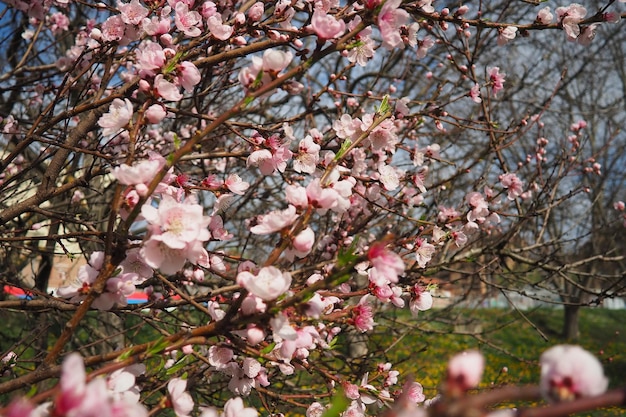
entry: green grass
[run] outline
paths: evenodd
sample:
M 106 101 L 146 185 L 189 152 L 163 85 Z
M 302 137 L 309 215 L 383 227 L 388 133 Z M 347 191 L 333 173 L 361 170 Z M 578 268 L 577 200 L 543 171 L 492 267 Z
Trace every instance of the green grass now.
M 377 318 L 378 325 L 373 333 L 369 348 L 369 356 L 355 375 L 374 369 L 378 363 L 391 362 L 404 378 L 410 376 L 424 386 L 427 398 L 436 395 L 439 382 L 445 374 L 447 361 L 453 354 L 468 349 L 479 349 L 486 357 L 486 368 L 481 390 L 503 385 L 536 384 L 539 378 L 538 358 L 550 346 L 566 342 L 559 337 L 563 316 L 563 310 L 542 309 L 523 313 L 501 309 L 474 309 L 434 310 L 423 312 L 415 319 L 406 310 L 390 309 Z M 626 310 L 582 309 L 580 319 L 580 338 L 577 343 L 598 356 L 602 362 L 612 387 L 626 386 Z M 16 349 L 20 357 L 19 364 L 0 380 L 4 380 L 33 370 L 35 361 L 29 359 L 42 358 L 41 334 L 48 335 L 47 347 L 51 346 L 61 330 L 61 325 L 67 317 L 63 314 L 41 314 L 38 321 L 43 327 L 32 328 L 24 325 L 24 315 L 0 310 L 0 318 L 5 324 L 0 330 L 1 350 Z M 125 326 L 129 331 L 128 336 L 139 343 L 158 339 L 159 333 L 152 325 L 173 332 L 179 331 L 181 319 L 190 317 L 182 309 L 156 316 L 125 316 Z M 72 346 L 67 348 L 73 350 L 80 346 L 82 354 L 94 354 L 100 345 L 92 347 L 87 344 L 93 331 L 105 324 L 98 312 L 91 312 L 85 320 Z M 617 408 L 579 415 L 599 417 L 624 415 L 625 410 Z M 303 372 L 296 386 L 303 386 L 313 381 Z M 337 349 L 346 349 L 350 343 L 342 334 Z M 337 364 L 337 372 L 346 371 L 345 365 Z M 0 397 L 0 404 L 7 401 L 8 396 Z
M 556 344 L 567 343 L 578 344 L 596 355 L 602 362 L 612 387 L 626 386 L 626 310 L 582 309 L 580 319 L 580 338 L 577 342 L 565 341 L 560 337 L 563 315 L 563 310 L 541 309 L 523 313 L 525 317 L 516 312 L 499 309 L 478 309 L 473 310 L 433 311 L 420 314 L 417 320 L 404 313 L 389 313 L 387 323 L 393 328 L 406 330 L 401 334 L 385 328 L 383 339 L 375 339 L 382 344 L 384 339 L 391 338 L 392 347 L 386 351 L 386 358 L 406 375 L 410 374 L 423 385 L 427 396 L 435 396 L 439 382 L 444 375 L 447 361 L 453 354 L 468 349 L 479 349 L 486 356 L 486 370 L 481 388 L 512 384 L 536 384 L 539 379 L 539 357 L 543 351 Z M 618 408 L 580 415 L 607 416 L 622 416 L 626 410 Z M 478 331 L 474 334 L 455 334 L 454 330 Z M 465 322 L 465 326 L 453 325 L 459 321 Z

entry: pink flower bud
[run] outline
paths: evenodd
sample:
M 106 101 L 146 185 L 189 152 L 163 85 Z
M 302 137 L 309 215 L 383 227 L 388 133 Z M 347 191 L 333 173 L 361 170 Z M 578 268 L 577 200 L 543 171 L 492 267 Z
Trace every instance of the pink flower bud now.
M 459 396 L 469 389 L 477 387 L 481 380 L 484 369 L 484 358 L 480 352 L 471 350 L 456 355 L 449 361 L 448 366 L 446 384 L 446 388 L 452 396 Z
M 257 2 L 252 5 L 248 11 L 248 16 L 249 20 L 253 22 L 257 22 L 261 20 L 263 16 L 264 10 L 264 3 L 262 2 Z

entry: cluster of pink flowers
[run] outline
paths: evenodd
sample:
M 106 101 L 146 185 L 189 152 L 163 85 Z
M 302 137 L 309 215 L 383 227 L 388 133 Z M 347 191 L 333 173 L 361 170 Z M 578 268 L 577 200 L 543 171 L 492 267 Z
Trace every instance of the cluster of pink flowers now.
M 95 309 L 108 310 L 116 305 L 123 306 L 128 304 L 128 299 L 136 290 L 137 286 L 143 283 L 154 274 L 152 269 L 139 253 L 139 249 L 131 249 L 122 263 L 117 275 L 107 278 L 104 292 L 95 299 L 92 305 Z M 92 287 L 98 277 L 104 261 L 104 252 L 92 252 L 88 263 L 79 268 L 77 278 L 68 284 L 58 288 L 56 292 L 58 296 L 69 299 L 73 302 L 81 302 L 92 291 Z
M 263 57 L 253 56 L 251 65 L 242 69 L 239 73 L 238 77 L 239 81 L 244 88 L 248 90 L 255 90 L 269 83 L 273 80 L 280 76 L 282 72 L 289 66 L 293 58 L 291 51 L 286 52 L 273 49 L 268 49 L 264 52 Z
M 128 155 L 128 165 L 113 157 L 110 176 L 123 191 L 117 222 L 138 234 L 112 276 L 104 277 L 106 254 L 95 251 L 79 270 L 76 280 L 58 289 L 57 295 L 78 304 L 98 289 L 93 308 L 104 310 L 127 305 L 129 297 L 156 273 L 179 276 L 185 285 L 203 281 L 210 270 L 230 287 L 205 299 L 207 318 L 221 332 L 219 342 L 197 353 L 190 345 L 182 349 L 185 354 L 203 355 L 210 372 L 226 377 L 232 395 L 222 410 L 196 405 L 187 376 L 173 377 L 159 388 L 165 394 L 158 407 L 171 407 L 176 417 L 257 417 L 257 410 L 245 407 L 242 399 L 254 390 L 268 387 L 273 376 L 290 375 L 307 365 L 312 350 L 326 351 L 348 324 L 363 334 L 376 328 L 375 313 L 380 304 L 408 307 L 413 316 L 433 308 L 433 289 L 404 274 L 431 267 L 455 247 L 466 245 L 469 236 L 500 222 L 498 210 L 534 190 L 522 180 L 523 169 L 503 173 L 489 186 L 466 193 L 455 206 L 447 207 L 434 195 L 448 186 L 430 178 L 445 151 L 437 143 L 417 144 L 421 124 L 428 124 L 434 134 L 444 134 L 452 118 L 437 102 L 412 113 L 419 103 L 412 97 L 385 97 L 377 111 L 360 107 L 359 97 L 375 99 L 381 91 L 340 91 L 338 86 L 352 82 L 344 71 L 323 76 L 329 80 L 320 96 L 301 98 L 330 105 L 323 117 L 312 113 L 310 126 L 272 124 L 261 112 L 251 111 L 246 123 L 228 125 L 242 142 L 198 159 L 191 152 L 203 152 L 211 138 L 230 134 L 212 130 L 217 110 L 197 104 L 189 96 L 215 79 L 225 80 L 222 86 L 241 112 L 248 112 L 252 97 L 263 103 L 301 93 L 305 85 L 287 78 L 321 62 L 316 58 L 336 52 L 338 59 L 366 67 L 379 50 L 414 48 L 417 58 L 424 58 L 437 41 L 428 36 L 418 39 L 420 27 L 433 35 L 436 24 L 444 32 L 454 23 L 461 40 L 472 36 L 470 21 L 460 24 L 449 19 L 462 19 L 470 7 L 435 10 L 433 1 L 367 0 L 345 3 L 337 0 L 254 2 L 238 5 L 228 2 L 183 0 L 151 1 L 132 0 L 115 5 L 93 4 L 94 10 L 108 10 L 105 21 L 89 21 L 56 65 L 74 83 L 75 69 L 88 71 L 92 57 L 101 57 L 110 73 L 94 69 L 83 94 L 101 92 L 96 129 L 88 138 L 102 136 L 102 155 Z M 88 379 L 81 357 L 74 353 L 65 359 L 58 391 L 52 400 L 37 407 L 22 399 L 2 411 L 5 417 L 86 417 L 97 415 L 148 417 L 135 379 L 146 371 L 140 364 Z M 577 346 L 556 346 L 541 356 L 541 391 L 552 402 L 601 394 L 609 385 L 598 360 Z M 395 393 L 389 389 L 398 383 L 398 372 L 385 363 L 356 382 L 326 374 L 351 400 L 343 417 L 364 416 L 369 405 L 380 405 L 395 398 L 408 399 L 406 410 L 422 416 L 423 386 L 411 380 Z M 460 398 L 479 385 L 486 364 L 480 352 L 469 350 L 450 359 L 442 388 L 444 397 Z M 56 39 L 70 30 L 69 0 L 8 0 L 10 6 L 27 13 L 30 25 L 40 22 Z M 358 220 L 377 217 L 376 209 L 388 210 L 390 218 L 418 219 L 412 216 L 428 204 L 439 209 L 436 219 L 418 220 L 412 236 L 390 243 L 376 240 L 388 224 L 368 230 L 369 223 L 352 228 Z M 481 81 L 469 65 L 457 67 L 467 85 L 460 96 L 484 105 L 505 89 L 505 75 L 498 66 L 488 66 Z M 570 40 L 586 45 L 593 39 L 598 24 L 584 21 L 588 11 L 577 3 L 555 9 L 556 21 Z M 233 225 L 254 243 L 280 240 L 274 265 L 245 261 L 257 249 L 246 245 L 214 248 L 213 244 L 231 237 L 226 229 Z M 276 204 L 233 220 L 220 216 L 246 197 L 259 198 L 253 183 L 276 185 Z M 345 264 L 362 276 L 365 286 L 355 278 L 327 291 L 313 291 L 298 305 L 289 303 L 315 285 L 332 283 Z M 3 138 L 13 142 L 27 130 L 12 115 L 3 120 Z M 503 46 L 517 38 L 518 26 L 501 24 L 497 31 L 497 44 Z M 579 150 L 584 120 L 571 125 L 571 149 Z M 16 158 L 0 176 L 0 182 L 20 173 L 22 161 Z M 555 18 L 547 6 L 537 14 L 536 25 L 551 25 Z M 122 95 L 100 82 L 112 78 L 129 84 Z M 325 406 L 315 401 L 307 411 L 307 417 L 323 415 Z M 601 165 L 590 157 L 583 172 L 601 174 Z M 542 160 L 548 140 L 537 141 L 536 160 Z M 189 112 L 197 123 L 179 124 L 179 116 Z M 168 376 L 174 375 L 174 353 L 169 350 Z M 401 89 L 394 80 L 384 90 L 393 95 Z M 84 201 L 84 191 L 74 190 L 72 203 Z M 246 57 L 258 53 L 243 65 L 229 56 Z M 416 22 L 407 9 L 429 18 Z M 611 23 L 620 17 L 604 13 L 602 19 Z M 115 55 L 115 68 L 110 68 L 108 51 Z M 206 215 L 208 201 L 213 201 L 213 213 Z M 615 209 L 624 212 L 624 202 L 616 202 Z M 240 306 L 227 314 L 225 304 Z M 162 134 L 158 128 L 171 125 L 172 130 Z M 179 150 L 194 149 L 181 159 Z M 199 169 L 192 174 L 184 169 L 192 165 Z M 238 174 L 227 170 L 233 160 Z M 303 77 L 303 83 L 317 82 Z
M 148 417 L 148 410 L 139 401 L 139 389 L 135 382 L 135 378 L 146 371 L 143 365 L 124 368 L 116 371 L 107 377 L 96 377 L 88 382 L 82 357 L 76 353 L 72 353 L 64 359 L 59 386 L 59 390 L 53 401 L 43 403 L 36 407 L 24 399 L 16 399 L 5 410 L 5 417 L 86 417 L 100 415 L 119 416 Z
M 262 135 L 254 134 L 251 139 L 255 145 L 255 150 L 247 157 L 247 166 L 257 166 L 263 175 L 271 175 L 277 171 L 284 172 L 287 166 L 287 162 L 292 159 L 293 154 L 289 149 L 289 142 L 283 142 L 277 134 L 265 139 Z
M 211 217 L 203 214 L 204 208 L 194 200 L 193 196 L 189 196 L 182 201 L 177 200 L 169 195 L 164 195 L 156 207 L 149 203 L 142 205 L 141 214 L 148 224 L 148 234 L 142 246 L 142 255 L 148 265 L 167 274 L 173 274 L 182 269 L 186 262 L 208 266 L 208 254 L 203 244 L 212 237 L 208 227 L 211 222 Z

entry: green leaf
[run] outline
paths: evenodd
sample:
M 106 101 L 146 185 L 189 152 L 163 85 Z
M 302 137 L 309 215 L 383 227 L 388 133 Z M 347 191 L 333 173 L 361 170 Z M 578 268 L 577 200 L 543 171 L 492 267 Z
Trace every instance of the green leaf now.
M 309 301 L 313 298 L 316 293 L 315 291 L 309 291 L 303 295 L 301 303 L 305 303 Z
M 250 89 L 254 91 L 255 90 L 262 86 L 262 81 L 264 73 L 264 71 L 259 71 L 254 81 L 250 87 Z
M 365 45 L 365 44 L 362 40 L 358 40 L 347 46 L 346 47 L 345 49 L 348 50 L 360 47 L 361 46 Z
M 268 354 L 275 348 L 276 344 L 277 343 L 273 342 L 269 344 L 261 350 L 261 354 L 266 355 L 264 354 Z
M 167 341 L 162 337 L 157 340 L 151 344 L 151 346 L 147 348 L 146 353 L 147 355 L 152 356 L 156 355 L 160 353 L 168 347 L 169 343 L 168 341 Z
M 38 392 L 38 388 L 36 384 L 33 384 L 30 389 L 26 395 L 27 398 L 31 398 Z
M 166 370 L 166 376 L 170 376 L 174 374 L 175 374 L 187 364 L 187 356 L 183 356 L 181 359 L 176 362 L 176 363 Z
M 171 60 L 170 59 L 164 68 L 163 68 L 162 72 L 165 76 L 166 75 L 175 71 L 178 64 L 183 55 L 183 51 L 178 51 L 175 55 Z
M 338 390 L 332 398 L 330 407 L 323 413 L 322 417 L 339 417 L 349 406 L 350 402 L 342 390 Z
M 380 114 L 385 114 L 391 110 L 391 107 L 389 103 L 389 95 L 385 95 L 378 109 L 377 113 Z
M 178 135 L 176 134 L 174 134 L 174 138 L 173 140 L 175 149 L 179 149 L 182 143 L 182 142 Z
M 341 267 L 347 266 L 355 263 L 359 258 L 356 254 L 357 247 L 358 241 L 358 237 L 355 237 L 351 243 L 350 247 L 344 249 L 344 248 L 340 249 L 339 251 L 337 263 L 338 266 Z
M 336 155 L 334 159 L 336 161 L 340 160 L 345 154 L 352 144 L 352 142 L 350 139 L 346 138 L 342 144 L 340 149 Z
M 244 100 L 243 106 L 244 108 L 251 104 L 255 99 L 255 97 L 253 96 L 247 96 Z
M 121 362 L 129 358 L 133 355 L 133 349 L 128 349 L 128 350 L 124 352 L 120 355 L 118 356 L 117 360 Z
M 333 338 L 328 344 L 330 350 L 332 350 L 336 348 L 338 342 L 338 338 L 337 337 L 333 337 Z

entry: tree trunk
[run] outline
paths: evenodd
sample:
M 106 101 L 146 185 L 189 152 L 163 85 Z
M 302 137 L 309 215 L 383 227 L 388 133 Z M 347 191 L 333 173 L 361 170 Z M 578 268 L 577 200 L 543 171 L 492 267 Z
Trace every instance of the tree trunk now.
M 567 340 L 571 340 L 573 341 L 579 339 L 579 318 L 580 306 L 576 305 L 564 305 L 564 312 L 563 337 Z

